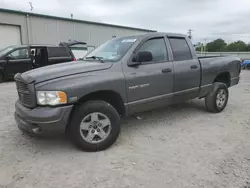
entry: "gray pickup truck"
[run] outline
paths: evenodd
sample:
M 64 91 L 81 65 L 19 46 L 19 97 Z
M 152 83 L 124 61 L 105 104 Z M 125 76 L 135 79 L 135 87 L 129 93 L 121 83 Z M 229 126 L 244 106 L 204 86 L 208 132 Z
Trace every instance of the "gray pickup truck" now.
M 162 33 L 151 33 L 143 35 L 129 36 L 113 39 L 101 45 L 86 56 L 83 61 L 65 63 L 41 68 L 20 74 L 16 74 L 15 78 L 19 99 L 15 105 L 15 119 L 19 129 L 36 134 L 55 131 L 67 133 L 72 141 L 80 148 L 87 151 L 96 151 L 106 149 L 116 141 L 120 131 L 120 118 L 139 112 L 150 110 L 171 104 L 177 103 L 196 98 L 205 98 L 206 107 L 208 111 L 217 113 L 222 111 L 227 104 L 229 93 L 227 88 L 238 84 L 241 70 L 240 59 L 233 57 L 213 57 L 197 58 L 196 53 L 188 37 L 180 34 Z

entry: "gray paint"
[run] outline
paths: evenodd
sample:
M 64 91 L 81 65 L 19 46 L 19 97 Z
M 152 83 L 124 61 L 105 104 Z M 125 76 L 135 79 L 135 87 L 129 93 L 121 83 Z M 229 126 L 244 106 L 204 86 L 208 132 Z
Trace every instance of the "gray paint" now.
M 236 62 L 239 62 L 239 59 L 235 57 L 215 57 L 213 58 L 200 58 L 200 60 L 202 68 L 202 78 L 201 83 L 202 87 L 204 85 L 211 84 L 216 76 L 217 75 L 223 72 L 229 72 L 230 74 L 231 79 L 239 76 L 238 71 L 234 71 L 237 70 L 239 70 L 238 63 Z
M 32 13 L 0 9 L 0 24 L 4 24 L 15 25 L 20 26 L 21 30 L 21 36 L 22 44 L 58 44 L 63 41 L 74 40 L 78 40 L 86 42 L 90 45 L 98 46 L 99 45 L 107 40 L 112 39 L 112 36 L 124 36 L 136 34 L 141 34 L 155 31 L 151 30 L 143 29 L 108 24 L 91 22 L 79 20 L 56 17 Z
M 15 104 L 15 110 L 16 108 L 15 116 L 14 116 L 16 121 L 18 125 L 21 129 L 24 129 L 30 132 L 34 132 L 32 130 L 33 128 L 37 128 L 38 126 L 44 131 L 48 132 L 53 131 L 60 132 L 60 131 L 64 132 L 65 128 L 66 128 L 69 116 L 73 107 L 72 105 L 56 108 L 51 108 L 47 107 L 46 109 L 46 113 L 43 113 L 44 109 L 38 108 L 32 110 L 25 107 L 18 101 Z M 20 118 L 22 117 L 27 117 L 24 119 Z
M 171 51 L 167 37 L 169 33 L 151 33 L 149 34 L 136 36 L 137 40 L 127 52 L 125 56 L 118 62 L 114 63 L 106 63 L 94 62 L 90 63 L 83 61 L 76 63 L 68 63 L 50 66 L 30 71 L 25 73 L 16 75 L 16 79 L 22 79 L 30 85 L 34 86 L 36 90 L 60 90 L 67 93 L 68 98 L 80 99 L 88 94 L 98 91 L 114 91 L 120 95 L 126 108 L 127 115 L 137 112 L 151 109 L 170 104 L 180 102 L 198 97 L 202 97 L 212 90 L 212 84 L 217 76 L 223 72 L 229 72 L 231 79 L 231 86 L 238 84 L 240 71 L 240 63 L 239 59 L 231 57 L 223 58 L 212 58 L 198 59 L 195 54 L 193 47 L 189 41 L 193 56 L 193 60 L 175 62 L 170 56 L 169 61 L 143 65 L 144 64 L 134 67 L 129 67 L 128 64 L 140 45 L 150 38 L 164 36 L 166 41 L 167 47 Z M 185 37 L 188 42 L 189 40 L 185 35 L 171 34 L 173 36 Z M 161 72 L 166 68 L 173 70 L 169 72 Z M 197 69 L 191 69 L 191 65 L 197 65 Z

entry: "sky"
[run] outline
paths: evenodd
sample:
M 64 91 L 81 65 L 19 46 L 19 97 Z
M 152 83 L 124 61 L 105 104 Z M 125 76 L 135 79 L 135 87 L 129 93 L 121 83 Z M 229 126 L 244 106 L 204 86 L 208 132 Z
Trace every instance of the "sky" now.
M 192 29 L 193 38 L 193 42 L 208 42 L 218 38 L 222 38 L 228 43 L 233 41 L 242 40 L 250 44 L 250 26 L 249 22 L 250 18 L 250 0 L 0 0 L 0 8 L 4 8 L 25 11 L 30 11 L 29 1 L 33 3 L 33 12 L 70 18 L 70 13 L 76 19 L 107 23 L 148 29 L 164 32 L 174 32 L 186 34 L 189 29 Z

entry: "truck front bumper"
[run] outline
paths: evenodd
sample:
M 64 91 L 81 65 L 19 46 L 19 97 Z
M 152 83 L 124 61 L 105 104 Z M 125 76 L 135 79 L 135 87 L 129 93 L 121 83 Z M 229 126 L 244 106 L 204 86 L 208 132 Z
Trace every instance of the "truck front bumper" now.
M 37 134 L 41 134 L 45 132 L 65 132 L 65 131 L 71 111 L 72 111 L 73 105 L 64 106 L 58 107 L 37 107 L 33 109 L 31 109 L 24 107 L 18 100 L 15 105 L 15 120 L 17 124 L 20 129 L 25 131 Z

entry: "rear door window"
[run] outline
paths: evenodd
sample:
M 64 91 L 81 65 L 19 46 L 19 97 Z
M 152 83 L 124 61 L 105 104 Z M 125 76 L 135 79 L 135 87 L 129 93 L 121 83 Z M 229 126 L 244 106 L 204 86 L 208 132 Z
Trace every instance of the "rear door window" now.
M 193 58 L 192 57 L 191 51 L 187 42 L 185 38 L 169 38 L 169 39 L 171 46 L 173 54 L 174 60 L 177 61 L 189 60 Z
M 48 56 L 51 57 L 69 57 L 71 56 L 69 51 L 68 48 L 64 47 L 48 47 Z

